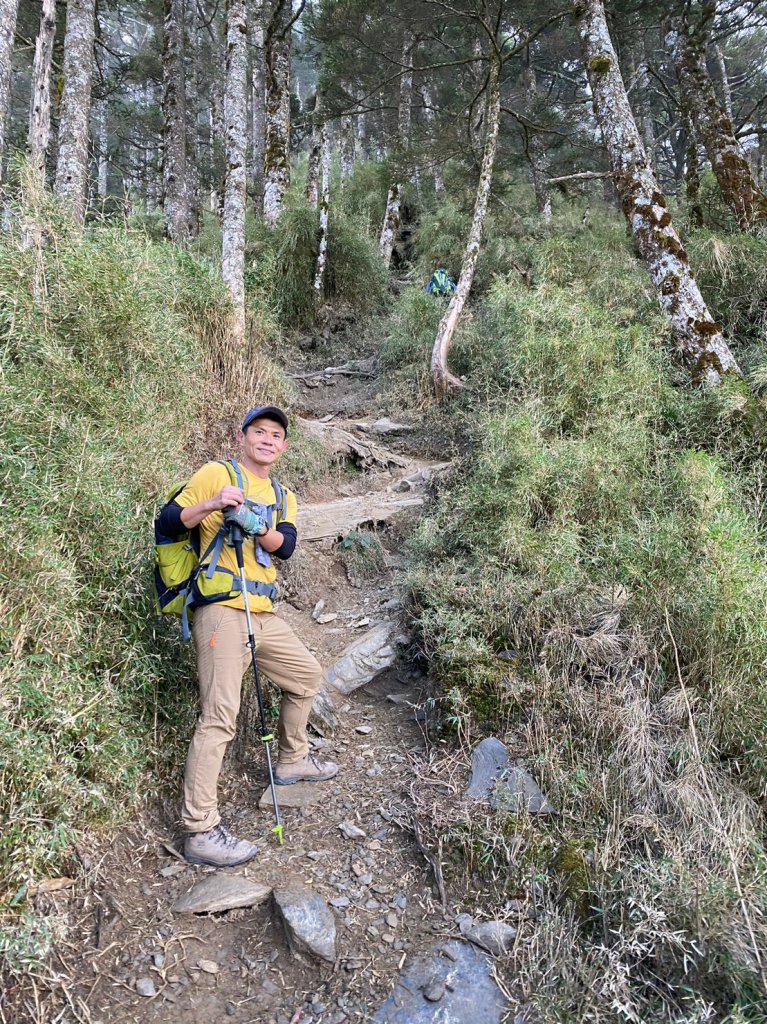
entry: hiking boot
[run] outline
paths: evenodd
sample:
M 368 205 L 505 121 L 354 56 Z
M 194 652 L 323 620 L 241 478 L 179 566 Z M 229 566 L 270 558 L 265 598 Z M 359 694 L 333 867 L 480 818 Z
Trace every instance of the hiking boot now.
M 279 785 L 289 785 L 303 781 L 326 781 L 336 776 L 339 770 L 338 765 L 331 761 L 322 762 L 316 759 L 312 754 L 308 754 L 304 759 L 288 764 L 282 764 L 278 761 L 275 770 L 275 782 Z
M 257 854 L 257 847 L 248 841 L 239 839 L 230 832 L 223 823 L 219 824 L 209 831 L 190 834 L 186 839 L 184 847 L 184 855 L 187 862 L 194 865 L 210 865 L 216 867 L 227 867 L 239 865 L 248 861 Z

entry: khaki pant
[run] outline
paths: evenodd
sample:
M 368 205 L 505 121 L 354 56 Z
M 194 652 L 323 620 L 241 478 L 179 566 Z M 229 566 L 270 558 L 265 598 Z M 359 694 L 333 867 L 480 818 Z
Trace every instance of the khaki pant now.
M 188 832 L 203 832 L 215 827 L 220 820 L 217 804 L 217 782 L 227 744 L 234 737 L 243 675 L 251 667 L 245 612 L 235 608 L 218 605 L 209 605 L 195 610 L 193 634 L 197 655 L 201 711 L 187 757 L 183 788 L 182 821 Z M 308 752 L 306 726 L 313 699 L 321 684 L 322 667 L 285 622 L 272 613 L 253 613 L 252 618 L 258 666 L 283 692 L 278 728 L 279 763 L 286 764 L 301 760 Z

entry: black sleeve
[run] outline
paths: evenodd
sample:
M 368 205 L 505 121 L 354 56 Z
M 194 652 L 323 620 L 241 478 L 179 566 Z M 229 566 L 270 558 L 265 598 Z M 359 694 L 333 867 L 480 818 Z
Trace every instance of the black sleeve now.
M 291 557 L 295 549 L 297 540 L 297 534 L 296 527 L 290 523 L 280 523 L 276 528 L 279 533 L 283 536 L 283 541 L 279 549 L 272 553 L 281 560 L 286 560 Z
M 188 530 L 181 520 L 182 507 L 176 501 L 171 501 L 164 506 L 161 511 L 158 518 L 157 525 L 159 533 L 166 537 L 177 537 Z

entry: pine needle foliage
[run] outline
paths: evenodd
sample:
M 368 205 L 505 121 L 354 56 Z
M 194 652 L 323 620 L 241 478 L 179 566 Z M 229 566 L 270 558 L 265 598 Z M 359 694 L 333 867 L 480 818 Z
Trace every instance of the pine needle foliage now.
M 527 751 L 527 763 L 560 813 L 546 820 L 500 812 L 474 829 L 460 808 L 439 828 L 446 858 L 464 866 L 467 884 L 499 902 L 526 890 L 539 919 L 515 956 L 540 1021 L 762 1020 L 762 969 L 767 950 L 761 803 L 767 790 L 767 698 L 763 681 L 767 655 L 767 566 L 761 485 L 767 466 L 763 435 L 766 406 L 738 381 L 702 391 L 690 389 L 666 355 L 665 325 L 653 309 L 640 270 L 615 232 L 605 232 L 598 261 L 586 241 L 564 237 L 529 244 L 525 254 L 535 262 L 540 287 L 530 290 L 513 278 L 496 281 L 475 316 L 475 334 L 483 339 L 468 375 L 471 388 L 456 415 L 473 437 L 473 449 L 414 534 L 409 577 L 416 617 L 441 695 L 445 727 L 464 737 L 492 733 Z

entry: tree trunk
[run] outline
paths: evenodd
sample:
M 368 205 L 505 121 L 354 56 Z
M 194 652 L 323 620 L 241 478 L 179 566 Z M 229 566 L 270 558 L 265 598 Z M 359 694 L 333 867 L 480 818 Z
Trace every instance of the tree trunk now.
M 276 225 L 281 215 L 285 196 L 290 184 L 289 148 L 290 144 L 290 72 L 292 7 L 289 0 L 273 0 L 273 7 L 264 36 L 265 58 L 266 115 L 264 170 L 264 221 L 271 226 Z
M 609 156 L 617 189 L 638 249 L 648 268 L 661 309 L 669 320 L 674 340 L 674 354 L 690 371 L 694 378 L 717 383 L 727 371 L 740 371 L 721 333 L 721 326 L 713 320 L 690 269 L 687 255 L 673 226 L 670 212 L 647 160 L 631 110 L 606 21 L 602 0 L 575 0 L 574 8 L 598 124 Z
M 225 91 L 224 104 L 226 167 L 223 225 L 222 276 L 231 294 L 234 306 L 232 343 L 240 348 L 245 343 L 245 302 L 244 269 L 246 192 L 247 126 L 247 25 L 245 0 L 227 0 L 226 9 L 227 26 Z
M 308 206 L 317 210 L 319 197 L 319 178 L 323 133 L 321 119 L 322 97 L 318 89 L 315 99 L 315 106 L 312 116 L 312 125 L 307 165 L 307 177 L 305 191 L 305 196 Z
M 265 67 L 263 5 L 262 0 L 251 0 L 249 14 L 249 33 L 251 40 L 251 87 L 250 91 L 251 105 L 251 192 L 257 216 L 263 216 L 264 198 L 265 108 Z
M 720 75 L 722 91 L 723 108 L 731 124 L 734 124 L 732 97 L 732 93 L 727 72 L 725 58 L 720 46 L 716 44 L 713 49 Z
M 361 110 L 356 116 L 356 126 L 358 146 L 357 147 L 359 162 L 363 163 L 367 161 L 369 157 L 369 142 L 367 128 L 367 116 L 366 112 Z M 355 103 L 359 106 L 361 102 L 361 93 L 357 93 L 355 97 Z
M 50 136 L 51 114 L 50 73 L 52 60 L 55 30 L 56 0 L 43 0 L 39 30 L 36 42 L 32 74 L 28 146 L 30 161 L 41 183 L 45 181 L 45 165 Z
M 421 94 L 424 105 L 424 117 L 429 127 L 432 134 L 432 150 L 436 141 L 434 135 L 434 131 L 436 123 L 436 111 L 433 102 L 431 91 L 428 83 L 424 82 L 421 86 Z M 442 176 L 442 170 L 440 165 L 435 159 L 433 166 L 433 175 L 435 191 L 438 195 L 444 192 L 444 182 Z
M 200 219 L 200 153 L 198 123 L 200 71 L 198 58 L 199 42 L 199 16 L 197 3 L 193 0 L 187 0 L 185 14 L 184 35 L 185 102 L 187 177 L 189 221 L 188 234 L 191 239 L 199 235 Z
M 472 224 L 469 234 L 459 281 L 438 329 L 431 357 L 431 376 L 437 395 L 442 398 L 463 385 L 448 369 L 449 349 L 471 288 L 481 245 L 484 222 L 486 217 L 496 153 L 500 115 L 500 69 L 497 59 L 491 62 L 487 99 L 485 143 Z
M 352 175 L 355 161 L 355 118 L 351 115 L 347 115 L 341 118 L 341 178 L 342 184 L 348 180 Z
M 400 209 L 402 190 L 402 183 L 394 182 L 389 187 L 383 224 L 379 242 L 379 249 L 386 268 L 390 266 L 393 249 L 400 221 Z M 407 70 L 401 75 L 398 111 L 398 134 L 396 150 L 398 158 L 408 150 L 409 144 L 411 121 L 413 76 L 411 71 Z M 410 65 L 414 40 L 412 34 L 406 30 L 403 43 L 402 64 Z
M 746 231 L 767 220 L 767 197 L 755 181 L 748 163 L 735 136 L 731 120 L 718 102 L 706 65 L 706 36 L 703 28 L 691 33 L 686 17 L 676 16 L 669 20 L 670 32 L 668 37 L 681 89 L 689 108 L 693 125 L 710 161 L 723 198 L 732 211 L 741 230 Z
M 61 105 L 58 140 L 58 157 L 54 191 L 67 207 L 74 221 L 79 224 L 84 223 L 89 165 L 88 145 L 95 32 L 95 0 L 68 0 L 63 65 L 64 84 Z
M 700 200 L 700 166 L 698 154 L 698 141 L 686 105 L 683 100 L 682 105 L 682 118 L 687 141 L 685 157 L 685 188 L 688 212 L 688 220 L 690 228 L 697 229 L 704 226 L 704 217 L 703 210 Z
M 0 180 L 2 180 L 5 137 L 10 106 L 13 47 L 14 43 L 18 8 L 18 0 L 0 0 Z
M 547 180 L 549 176 L 549 162 L 544 141 L 540 134 L 533 129 L 526 129 L 526 154 L 530 165 L 536 201 L 537 210 L 545 224 L 550 225 L 552 218 L 551 192 Z M 526 107 L 529 118 L 535 119 L 539 108 L 539 101 L 535 71 L 528 52 L 523 73 L 523 82 L 526 98 Z
M 164 0 L 165 19 L 164 24 L 163 73 L 164 90 L 163 99 L 164 142 L 163 157 L 163 204 L 167 235 L 174 242 L 182 245 L 189 240 L 190 210 L 188 181 L 187 130 L 184 38 L 185 30 L 185 0 Z
M 98 133 L 97 140 L 97 195 L 102 202 L 106 199 L 108 191 L 109 160 L 108 155 L 108 125 L 107 121 L 108 105 L 106 100 L 102 99 L 96 105 L 96 120 Z
M 330 181 L 332 158 L 332 133 L 330 124 L 326 123 L 322 132 L 322 157 L 321 161 L 322 177 L 322 191 L 319 205 L 320 219 L 320 239 L 319 250 L 314 281 L 314 287 L 318 304 L 322 301 L 327 258 L 330 197 Z

